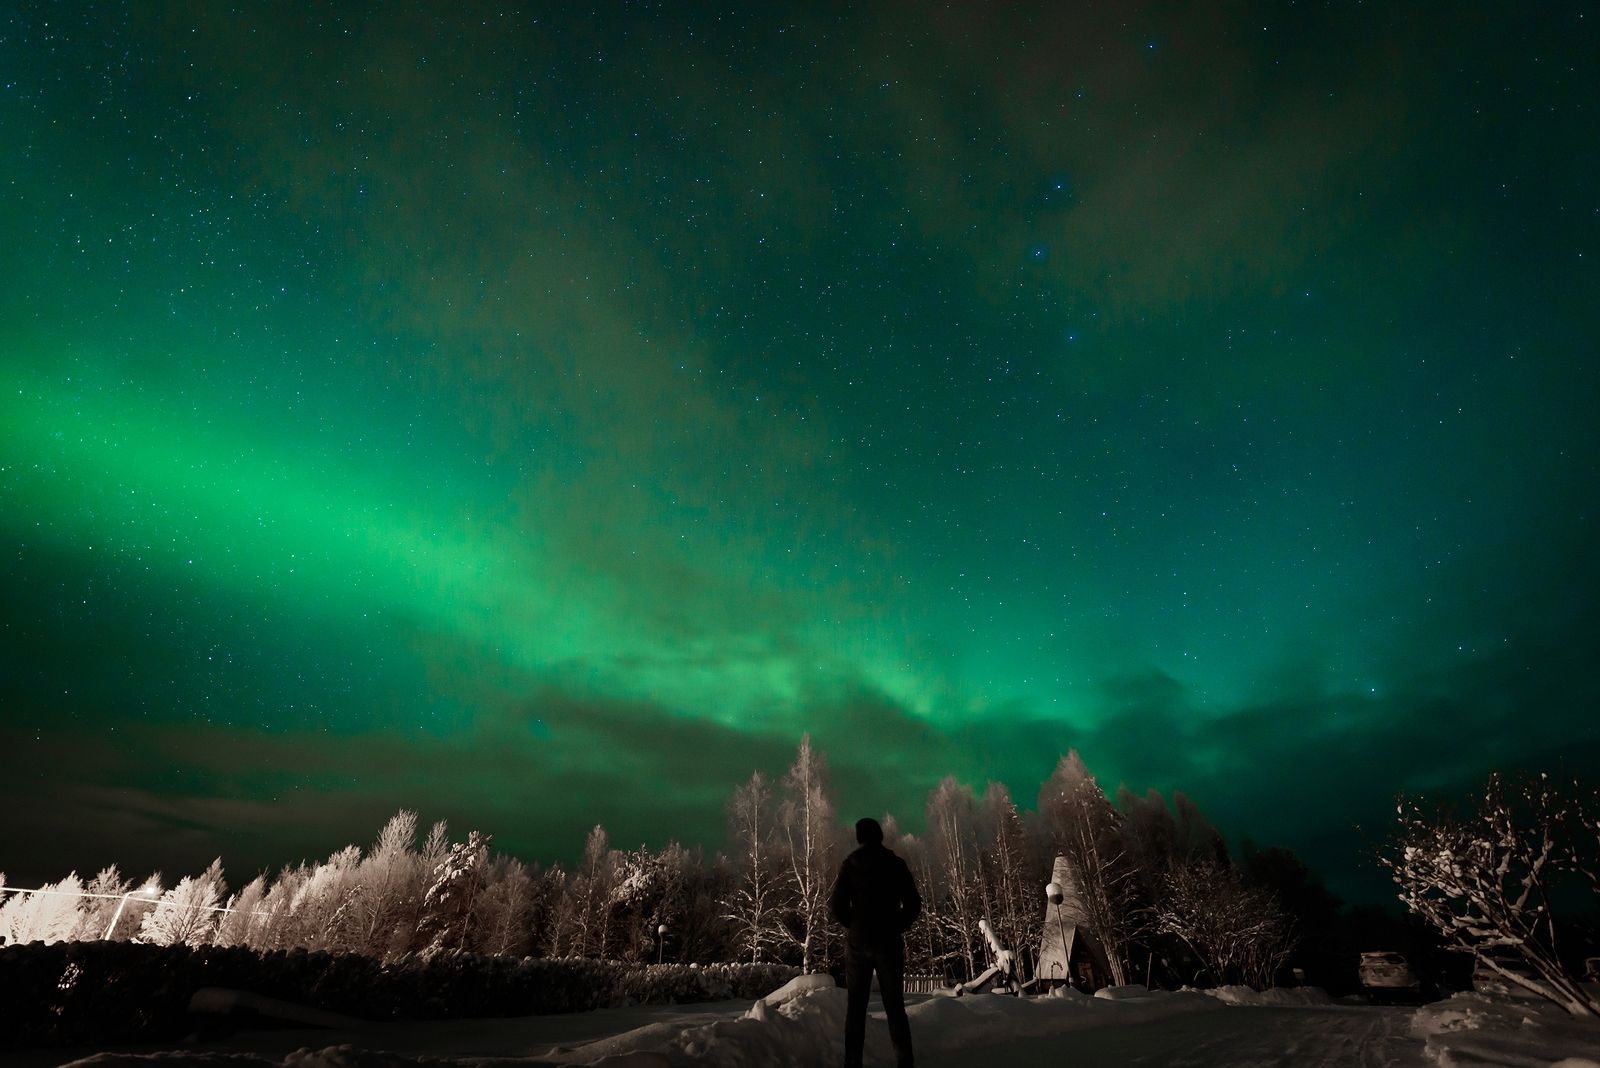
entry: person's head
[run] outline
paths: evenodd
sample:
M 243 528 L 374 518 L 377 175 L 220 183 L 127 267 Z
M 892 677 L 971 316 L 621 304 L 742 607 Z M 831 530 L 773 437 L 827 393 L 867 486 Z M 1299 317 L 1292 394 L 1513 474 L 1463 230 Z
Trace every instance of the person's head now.
M 855 825 L 855 836 L 858 843 L 862 845 L 877 845 L 883 842 L 883 832 L 879 822 L 870 817 L 858 820 Z

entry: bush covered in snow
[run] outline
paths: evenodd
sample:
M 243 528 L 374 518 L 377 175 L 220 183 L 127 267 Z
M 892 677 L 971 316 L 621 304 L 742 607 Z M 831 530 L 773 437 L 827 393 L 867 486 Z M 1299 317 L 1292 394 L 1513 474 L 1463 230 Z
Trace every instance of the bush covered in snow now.
M 155 946 L 111 941 L 18 945 L 0 949 L 0 999 L 8 1025 L 0 1035 L 0 1044 L 16 1047 L 165 1039 L 193 1028 L 186 1009 L 194 992 L 203 987 L 234 988 L 360 1018 L 374 1020 L 535 1015 L 634 1004 L 761 998 L 794 976 L 796 969 L 777 965 L 646 965 L 581 958 L 513 958 L 464 955 L 409 956 L 386 964 L 360 955 L 296 951 L 259 953 L 240 947 Z
M 1471 808 L 1461 813 L 1446 808 L 1430 811 L 1416 799 L 1402 798 L 1397 807 L 1398 827 L 1378 861 L 1391 871 L 1405 907 L 1431 924 L 1454 947 L 1473 954 L 1481 966 L 1509 985 L 1558 1004 L 1574 1015 L 1600 1016 L 1600 998 L 1575 976 L 1562 955 L 1555 908 L 1565 886 L 1588 886 L 1600 902 L 1600 791 L 1552 780 L 1548 775 L 1511 780 L 1491 774 Z M 1529 974 L 1504 962 L 1509 958 L 1523 961 Z

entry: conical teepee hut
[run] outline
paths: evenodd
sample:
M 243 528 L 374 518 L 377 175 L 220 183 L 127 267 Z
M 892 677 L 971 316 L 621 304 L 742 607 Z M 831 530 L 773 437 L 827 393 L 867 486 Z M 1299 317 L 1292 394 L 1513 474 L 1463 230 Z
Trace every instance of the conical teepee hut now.
M 1046 984 L 1069 983 L 1076 989 L 1091 992 L 1109 984 L 1111 973 L 1107 956 L 1083 903 L 1082 884 L 1073 864 L 1064 856 L 1056 856 L 1051 879 L 1061 891 L 1062 902 L 1048 904 L 1042 932 L 1036 978 Z

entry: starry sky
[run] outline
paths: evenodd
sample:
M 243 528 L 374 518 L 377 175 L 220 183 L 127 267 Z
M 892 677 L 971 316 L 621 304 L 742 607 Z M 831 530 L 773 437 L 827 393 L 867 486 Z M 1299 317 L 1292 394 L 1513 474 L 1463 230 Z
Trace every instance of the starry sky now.
M 1459 792 L 1494 767 L 1600 775 L 1596 529 L 1600 337 L 1600 42 L 1590 5 L 1235 3 L 510 6 L 195 2 L 8 5 L 0 26 L 0 803 L 0 866 L 16 883 L 109 864 L 194 872 L 219 852 L 239 875 L 368 839 L 398 806 L 486 831 L 525 859 L 571 859 L 596 821 L 621 843 L 722 842 L 726 796 L 755 769 L 780 775 L 805 731 L 828 757 L 842 817 L 891 811 L 913 830 L 938 779 L 1003 780 L 1027 806 L 1060 754 L 1075 746 L 1105 786 L 1185 791 L 1231 836 L 1291 846 L 1347 896 L 1382 893 L 1364 854 L 1385 833 L 1395 791 Z

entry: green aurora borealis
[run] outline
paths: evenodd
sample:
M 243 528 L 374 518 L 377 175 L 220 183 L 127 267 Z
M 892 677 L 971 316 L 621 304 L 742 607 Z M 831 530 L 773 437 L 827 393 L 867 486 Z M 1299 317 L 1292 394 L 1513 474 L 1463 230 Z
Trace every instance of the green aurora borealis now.
M 1455 792 L 1493 768 L 1600 773 L 1596 537 L 1600 306 L 1600 43 L 1588 4 L 1454 5 L 1447 15 L 1396 5 L 755 5 L 727 10 L 660 4 L 512 11 L 473 4 L 21 4 L 0 13 L 0 747 L 0 866 L 17 882 L 105 865 L 196 871 L 219 852 L 237 874 L 365 840 L 402 804 L 530 859 L 570 858 L 597 820 L 619 841 L 722 843 L 723 800 L 754 769 L 780 773 L 804 730 L 829 758 L 842 815 L 891 811 L 913 828 L 938 778 L 1003 779 L 1026 805 L 1061 752 L 1076 746 L 1104 785 L 1184 790 L 1228 833 L 1292 846 L 1347 894 L 1382 886 L 1360 857 L 1398 790 Z

